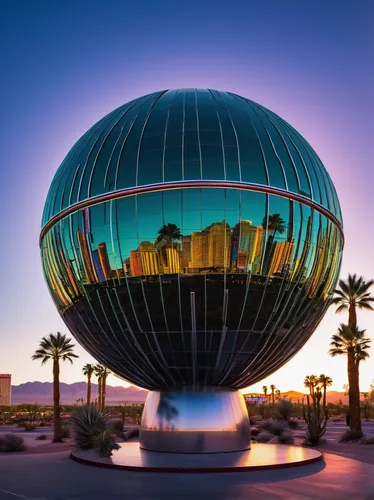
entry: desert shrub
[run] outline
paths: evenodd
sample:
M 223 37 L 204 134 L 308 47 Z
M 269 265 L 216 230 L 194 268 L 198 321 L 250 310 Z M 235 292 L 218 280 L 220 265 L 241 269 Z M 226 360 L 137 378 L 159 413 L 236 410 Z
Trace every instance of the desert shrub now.
M 302 446 L 306 446 L 310 447 L 318 445 L 323 445 L 327 444 L 327 440 L 321 437 L 319 437 L 317 442 L 314 441 L 316 440 L 312 440 L 308 437 L 305 437 L 301 444 Z
M 67 426 L 66 424 L 61 426 L 61 437 L 64 439 L 69 438 L 71 433 L 70 434 L 70 429 L 68 425 Z
M 255 427 L 251 427 L 251 435 L 252 437 L 256 437 L 260 432 L 260 428 L 257 426 L 253 426 Z
M 98 434 L 94 439 L 94 447 L 97 448 L 101 456 L 105 457 L 109 457 L 112 455 L 112 451 L 120 449 L 120 446 L 115 442 L 116 435 L 112 427 L 108 427 Z
M 275 436 L 271 433 L 267 431 L 263 430 L 261 432 L 260 431 L 256 437 L 256 441 L 259 443 L 267 443 L 273 439 L 274 439 Z
M 374 443 L 374 435 L 370 436 L 364 436 L 362 437 L 360 442 L 365 445 L 373 445 Z
M 259 422 L 262 421 L 262 417 L 259 415 L 255 415 L 249 418 L 250 422 L 250 425 L 254 425 Z
M 49 437 L 45 434 L 40 434 L 34 439 L 39 440 L 47 440 L 48 438 Z
M 36 429 L 37 425 L 36 423 L 30 422 L 23 422 L 22 427 L 23 427 L 25 432 L 30 432 Z
M 16 452 L 25 450 L 27 448 L 24 443 L 24 439 L 14 434 L 6 434 L 5 436 L 0 438 L 0 451 L 5 452 Z
M 125 441 L 132 439 L 139 436 L 139 428 L 135 428 L 128 431 L 124 434 Z
M 110 426 L 117 437 L 123 438 L 123 425 L 121 421 L 113 421 L 115 422 L 111 422 Z
M 108 414 L 104 414 L 94 406 L 92 405 L 77 408 L 70 418 L 73 426 L 76 443 L 79 448 L 83 450 L 93 448 L 95 447 L 95 439 L 108 428 Z
M 277 438 L 279 444 L 294 444 L 294 438 L 291 432 L 292 431 L 286 430 L 282 432 Z
M 362 433 L 348 429 L 339 437 L 338 441 L 342 443 L 350 441 L 360 440 L 358 439 L 362 438 Z
M 271 411 L 268 404 L 263 404 L 258 406 L 258 412 L 263 420 L 269 418 Z
M 278 419 L 287 421 L 292 417 L 293 413 L 293 406 L 292 402 L 285 399 L 279 399 L 275 406 L 275 417 Z
M 261 430 L 266 431 L 276 436 L 278 436 L 284 432 L 285 431 L 289 429 L 288 424 L 285 422 L 280 420 L 268 419 L 260 424 L 260 426 Z
M 298 421 L 293 419 L 292 419 L 288 421 L 288 424 L 290 428 L 291 429 L 296 430 L 294 429 L 299 429 L 300 426 Z

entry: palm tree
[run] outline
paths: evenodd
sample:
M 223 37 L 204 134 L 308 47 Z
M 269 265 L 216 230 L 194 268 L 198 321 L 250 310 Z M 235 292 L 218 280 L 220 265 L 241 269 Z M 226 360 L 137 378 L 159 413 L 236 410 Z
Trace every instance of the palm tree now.
M 100 364 L 96 364 L 94 367 L 94 373 L 96 376 L 98 380 L 98 396 L 97 405 L 99 410 L 101 410 L 102 406 L 102 386 L 103 374 L 104 366 Z
M 86 404 L 90 406 L 91 400 L 91 378 L 94 373 L 94 367 L 92 364 L 88 363 L 82 368 L 83 373 L 87 378 L 87 399 Z
M 268 390 L 267 386 L 263 385 L 265 386 L 262 387 L 264 395 L 266 398 L 267 399 Z
M 321 374 L 318 379 L 318 383 L 322 384 L 324 390 L 323 395 L 323 406 L 325 409 L 326 405 L 326 393 L 327 387 L 332 385 L 333 381 L 332 378 L 324 374 Z
M 329 354 L 334 357 L 338 355 L 347 355 L 348 382 L 349 386 L 349 420 L 350 430 L 359 436 L 362 435 L 360 409 L 359 371 L 359 366 L 360 362 L 370 357 L 368 351 L 370 347 L 371 339 L 365 337 L 365 330 L 360 330 L 357 326 L 353 326 L 351 324 L 341 324 L 338 330 L 337 334 L 333 335 L 331 340 Z
M 304 386 L 308 388 L 309 388 L 310 394 L 312 397 L 313 398 L 316 388 L 319 382 L 319 378 L 315 375 L 308 375 L 310 376 L 306 376 L 304 380 Z
M 263 228 L 273 232 L 268 237 L 265 250 L 263 269 L 263 274 L 268 274 L 270 264 L 274 246 L 273 244 L 276 233 L 283 234 L 286 229 L 286 221 L 281 217 L 279 213 L 275 213 L 263 218 L 262 224 Z
M 339 289 L 334 290 L 335 296 L 332 300 L 331 303 L 338 306 L 336 310 L 337 313 L 348 310 L 349 315 L 348 324 L 353 327 L 357 327 L 357 319 L 356 308 L 363 309 L 373 310 L 371 303 L 374 302 L 374 299 L 368 290 L 374 284 L 374 280 L 369 280 L 367 283 L 361 275 L 358 279 L 355 273 L 354 275 L 349 274 L 347 281 L 339 280 Z
M 60 360 L 73 362 L 73 358 L 78 358 L 78 356 L 73 353 L 74 344 L 70 344 L 72 339 L 65 337 L 67 336 L 57 331 L 57 335 L 51 334 L 47 337 L 43 337 L 37 349 L 32 357 L 33 360 L 41 360 L 41 365 L 45 364 L 48 360 L 52 360 L 53 364 L 53 389 L 54 411 L 54 442 L 62 442 L 62 433 L 60 411 L 60 383 L 59 379 L 60 369 Z
M 94 368 L 96 377 L 97 375 L 98 381 L 98 388 L 99 392 L 98 399 L 98 408 L 103 411 L 105 406 L 106 386 L 106 380 L 109 374 L 111 373 L 107 368 L 100 364 L 96 364 Z
M 102 405 L 101 409 L 103 412 L 105 408 L 106 390 L 106 381 L 109 374 L 111 374 L 111 373 L 105 366 L 102 372 L 102 383 L 101 390 L 102 388 L 101 405 Z
M 276 387 L 276 386 L 272 384 L 273 385 L 270 385 L 271 392 L 272 396 L 272 403 L 274 406 L 274 398 Z
M 281 392 L 278 388 L 275 392 L 278 400 L 279 398 L 280 400 L 281 394 Z

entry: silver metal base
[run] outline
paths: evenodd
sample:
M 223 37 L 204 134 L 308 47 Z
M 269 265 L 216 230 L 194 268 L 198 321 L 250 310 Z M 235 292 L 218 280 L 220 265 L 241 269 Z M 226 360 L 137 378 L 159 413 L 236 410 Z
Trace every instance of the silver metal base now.
M 177 453 L 209 453 L 232 452 L 250 449 L 250 425 L 244 398 L 238 390 L 210 387 L 198 390 L 186 387 L 180 390 L 162 391 L 152 391 L 148 394 L 143 413 L 139 439 L 141 448 L 154 451 Z

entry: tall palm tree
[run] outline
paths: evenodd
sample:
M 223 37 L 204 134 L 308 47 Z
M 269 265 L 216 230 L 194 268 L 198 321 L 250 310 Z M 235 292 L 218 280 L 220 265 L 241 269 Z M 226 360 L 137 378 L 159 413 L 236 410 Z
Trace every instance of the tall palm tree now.
M 37 349 L 32 357 L 33 360 L 41 360 L 41 365 L 45 364 L 48 360 L 52 360 L 53 364 L 53 383 L 54 417 L 54 442 L 62 442 L 62 435 L 60 411 L 60 382 L 59 378 L 60 370 L 60 360 L 73 362 L 73 358 L 78 358 L 78 356 L 73 353 L 74 344 L 71 344 L 72 339 L 67 337 L 59 332 L 57 332 L 57 335 L 51 334 L 47 337 L 43 337 L 39 344 L 39 348 Z
M 107 368 L 100 364 L 96 364 L 94 368 L 96 377 L 97 375 L 98 381 L 98 387 L 99 391 L 98 402 L 98 408 L 103 411 L 105 406 L 106 388 L 106 380 L 109 374 L 111 373 Z
M 278 388 L 275 392 L 278 400 L 279 398 L 280 400 L 281 394 L 281 392 Z
M 341 324 L 338 330 L 337 334 L 333 335 L 331 340 L 329 354 L 332 356 L 343 355 L 347 356 L 348 381 L 349 387 L 349 418 L 350 430 L 358 435 L 362 435 L 360 407 L 359 372 L 359 366 L 360 362 L 370 357 L 368 351 L 370 347 L 371 339 L 365 337 L 365 330 L 361 330 L 356 326 L 349 324 Z
M 313 398 L 316 388 L 319 382 L 319 378 L 315 375 L 309 375 L 305 377 L 304 382 L 304 386 L 308 388 L 309 388 L 310 394 L 312 397 Z
M 82 368 L 83 373 L 87 378 L 87 400 L 86 402 L 87 406 L 90 405 L 91 401 L 91 378 L 94 373 L 94 365 L 88 363 Z
M 97 405 L 99 410 L 101 410 L 102 406 L 102 386 L 103 374 L 104 366 L 100 364 L 96 364 L 94 367 L 94 373 L 98 380 L 98 396 Z
M 332 385 L 333 381 L 332 378 L 324 374 L 321 374 L 318 378 L 318 383 L 323 385 L 323 406 L 325 409 L 326 405 L 326 393 L 327 387 Z
M 106 381 L 109 374 L 111 374 L 110 370 L 108 370 L 105 366 L 102 372 L 102 388 L 101 386 L 102 391 L 101 404 L 102 405 L 101 410 L 103 411 L 105 408 L 106 390 Z
M 267 400 L 268 388 L 268 387 L 264 385 L 262 388 L 263 390 L 264 395 L 266 398 Z
M 275 395 L 276 386 L 272 384 L 273 385 L 270 385 L 272 401 L 273 406 L 274 405 L 275 399 L 274 397 Z
M 357 327 L 357 314 L 356 312 L 357 308 L 364 309 L 373 310 L 371 303 L 374 302 L 374 298 L 368 290 L 374 284 L 374 280 L 370 280 L 366 282 L 362 276 L 357 278 L 356 274 L 350 275 L 349 273 L 347 281 L 339 280 L 339 289 L 334 290 L 335 296 L 330 303 L 334 304 L 338 306 L 336 310 L 337 313 L 348 310 L 349 315 L 348 324 L 353 327 Z

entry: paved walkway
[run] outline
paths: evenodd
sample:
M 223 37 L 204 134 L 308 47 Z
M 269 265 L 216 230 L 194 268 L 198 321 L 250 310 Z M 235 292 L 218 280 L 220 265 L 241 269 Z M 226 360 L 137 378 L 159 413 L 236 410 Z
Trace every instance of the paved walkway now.
M 203 500 L 279 499 L 288 500 L 304 499 L 322 500 L 341 499 L 364 500 L 374 499 L 374 465 L 328 453 L 325 454 L 325 462 L 321 462 L 297 469 L 247 473 L 186 475 L 182 474 L 163 474 L 120 471 L 94 468 L 73 462 L 65 452 L 42 455 L 16 455 L 0 457 L 0 500 L 14 500 L 18 498 L 26 500 L 112 500 L 132 498 L 149 500 L 153 499 L 172 500 L 184 499 Z

